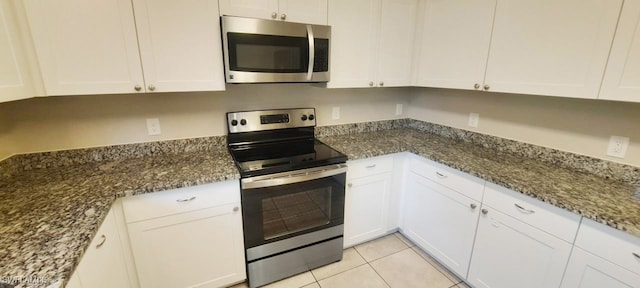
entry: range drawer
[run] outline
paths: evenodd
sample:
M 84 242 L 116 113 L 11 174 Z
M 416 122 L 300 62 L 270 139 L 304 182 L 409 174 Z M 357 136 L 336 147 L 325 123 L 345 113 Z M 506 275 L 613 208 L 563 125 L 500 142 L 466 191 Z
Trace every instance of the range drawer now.
M 468 197 L 477 201 L 481 201 L 482 198 L 485 181 L 469 174 L 459 171 L 455 169 L 426 159 L 419 157 L 413 157 L 409 163 L 409 170 L 434 182 L 449 188 Z
M 123 206 L 126 222 L 129 223 L 177 214 L 232 203 L 240 202 L 240 194 L 239 181 L 233 180 L 222 182 L 188 187 L 165 191 L 139 195 L 123 198 Z
M 393 155 L 388 155 L 352 161 L 347 161 L 348 169 L 347 175 L 349 179 L 357 178 L 367 176 L 393 171 Z
M 483 203 L 508 215 L 532 226 L 544 231 L 568 242 L 573 244 L 580 222 L 581 216 L 543 202 L 522 194 L 492 183 L 487 183 L 485 189 Z
M 575 245 L 595 255 L 603 258 L 611 262 L 621 266 L 635 273 L 640 274 L 640 238 L 589 219 L 583 218 L 578 234 Z

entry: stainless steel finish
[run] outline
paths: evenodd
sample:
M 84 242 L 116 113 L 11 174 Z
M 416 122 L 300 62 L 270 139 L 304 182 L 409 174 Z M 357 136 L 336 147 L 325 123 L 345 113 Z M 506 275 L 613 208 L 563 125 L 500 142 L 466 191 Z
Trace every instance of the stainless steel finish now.
M 474 89 L 476 89 L 476 90 L 480 88 L 480 84 L 476 83 L 474 85 Z
M 238 208 L 237 206 L 233 208 L 233 212 L 238 212 L 239 210 L 239 206 Z
M 488 85 L 484 85 L 483 89 L 484 87 L 484 91 L 485 89 L 486 91 L 490 90 L 490 86 Z
M 384 85 L 384 82 L 380 82 L 379 85 L 381 87 L 385 86 Z
M 477 205 L 473 203 L 471 204 L 470 205 L 471 210 L 472 209 L 476 209 L 477 207 Z
M 137 91 L 141 91 L 142 87 L 139 85 L 137 85 L 133 88 Z
M 277 17 L 277 13 L 276 12 L 272 12 L 271 17 L 272 19 L 276 19 Z
M 296 23 L 268 20 L 226 16 L 222 16 L 222 32 L 226 82 L 229 83 L 258 83 L 281 82 L 309 82 L 307 73 L 270 73 L 256 72 L 234 71 L 229 70 L 229 50 L 227 33 L 240 33 L 270 35 L 300 37 L 308 38 L 307 26 L 311 26 L 314 36 L 318 38 L 331 39 L 331 27 L 322 25 L 311 25 Z M 313 72 L 312 82 L 326 82 L 330 80 L 330 74 L 327 70 L 326 72 Z
M 447 178 L 448 176 L 443 174 L 439 172 L 435 172 L 438 177 L 443 178 Z
M 514 206 L 519 209 L 522 213 L 528 214 L 532 214 L 536 212 L 533 210 L 527 209 L 520 205 L 516 203 L 514 203 Z
M 375 82 L 369 82 L 369 86 L 372 87 L 373 87 L 374 83 Z
M 148 89 L 151 91 L 153 91 L 157 88 L 152 84 L 151 83 L 148 87 Z
M 180 202 L 188 202 L 196 199 L 196 196 L 191 196 L 193 197 L 182 199 L 178 199 L 175 201 Z
M 307 25 L 306 27 L 307 31 L 309 47 L 309 59 L 308 64 L 307 81 L 311 81 L 312 79 L 314 69 L 315 59 L 315 43 L 312 25 Z
M 638 254 L 634 252 L 632 252 L 632 255 L 638 259 L 640 259 L 640 254 Z
M 481 209 L 482 214 L 486 215 L 488 212 L 488 210 L 483 208 L 482 211 Z
M 374 168 L 378 165 L 374 164 L 373 165 L 369 165 L 364 168 Z
M 315 115 L 315 108 L 302 108 L 300 109 L 265 110 L 237 112 L 227 114 L 227 118 L 229 130 L 229 133 L 234 133 L 249 132 L 270 130 L 287 128 L 306 127 L 312 127 L 316 125 L 316 117 L 312 120 L 301 120 L 302 115 Z M 265 115 L 276 115 L 279 114 L 288 114 L 290 123 L 261 124 L 260 120 L 260 116 Z M 233 120 L 240 122 L 243 118 L 247 121 L 246 125 L 237 124 L 236 126 L 232 126 L 231 124 Z
M 96 248 L 101 248 L 99 247 L 103 246 L 106 241 L 106 237 L 103 233 L 101 236 L 102 239 L 101 242 L 96 245 Z
M 289 250 L 308 245 L 322 240 L 344 235 L 343 234 L 343 225 L 338 225 L 321 230 L 312 232 L 278 241 L 247 249 L 246 253 L 247 261 L 251 261 Z
M 286 20 L 286 14 L 282 13 L 284 14 L 281 14 L 280 19 L 282 20 Z
M 247 264 L 247 268 L 249 284 L 251 288 L 260 286 L 300 273 L 341 260 L 343 251 L 343 237 L 335 239 L 310 246 L 253 262 Z
M 279 173 L 241 179 L 241 189 L 251 189 L 277 186 L 308 181 L 337 175 L 342 173 L 346 173 L 347 169 L 347 165 L 343 164 L 338 164 L 332 165 L 311 168 Z

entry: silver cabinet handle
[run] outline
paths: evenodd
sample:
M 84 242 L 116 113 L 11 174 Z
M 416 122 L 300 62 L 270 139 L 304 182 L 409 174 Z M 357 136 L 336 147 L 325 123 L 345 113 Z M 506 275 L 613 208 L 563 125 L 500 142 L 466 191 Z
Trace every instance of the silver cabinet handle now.
M 490 90 L 490 86 L 488 85 L 484 85 L 484 87 L 483 87 L 485 91 L 486 91 Z
M 148 87 L 148 89 L 151 91 L 153 91 L 157 88 L 153 85 L 151 83 Z
M 141 91 L 142 87 L 139 85 L 137 85 L 133 88 L 137 91 Z
M 369 165 L 364 168 L 375 168 L 376 166 L 376 164 L 372 164 L 374 165 Z
M 475 83 L 473 87 L 474 87 L 474 89 L 478 90 L 480 88 L 480 84 L 476 83 Z
M 470 206 L 471 209 L 476 209 L 477 207 L 477 205 L 473 203 L 471 203 Z
M 281 14 L 280 18 L 281 20 L 285 20 L 286 18 L 286 14 L 282 13 L 284 14 Z
M 443 174 L 439 172 L 435 172 L 438 177 L 443 178 L 443 179 L 448 177 L 448 176 Z
M 385 86 L 384 85 L 384 82 L 380 82 L 379 85 L 381 87 Z
M 638 259 L 639 261 L 640 259 L 640 254 L 633 252 L 632 251 L 632 255 Z
M 488 214 L 489 211 L 488 210 L 483 208 L 481 211 L 483 215 L 484 213 L 484 215 Z
M 99 247 L 103 246 L 106 241 L 106 237 L 104 234 L 102 235 L 101 236 L 102 239 L 101 242 L 96 245 L 96 248 L 101 248 Z
M 352 183 L 348 183 L 347 185 L 350 189 L 353 185 Z
M 277 13 L 275 12 L 274 12 L 271 14 L 271 18 L 274 19 L 278 18 L 277 17 Z
M 188 202 L 193 200 L 196 199 L 196 196 L 191 196 L 193 197 L 182 199 L 175 200 L 178 202 Z
M 238 208 L 237 206 L 233 208 L 233 212 L 235 212 L 239 211 L 239 206 Z
M 373 87 L 374 83 L 375 82 L 369 82 L 369 86 L 372 87 Z
M 516 203 L 514 203 L 514 206 L 519 209 L 522 213 L 528 214 L 532 214 L 536 212 L 533 210 L 527 209 L 521 206 Z

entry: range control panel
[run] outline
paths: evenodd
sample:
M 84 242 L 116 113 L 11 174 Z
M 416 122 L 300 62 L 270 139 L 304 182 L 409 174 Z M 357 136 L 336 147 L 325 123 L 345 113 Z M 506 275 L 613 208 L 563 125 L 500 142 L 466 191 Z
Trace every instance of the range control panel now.
M 279 129 L 305 127 L 312 127 L 316 126 L 316 121 L 315 108 L 301 108 L 297 109 L 260 110 L 252 111 L 231 112 L 227 113 L 227 123 L 229 133 L 238 133 L 260 131 Z

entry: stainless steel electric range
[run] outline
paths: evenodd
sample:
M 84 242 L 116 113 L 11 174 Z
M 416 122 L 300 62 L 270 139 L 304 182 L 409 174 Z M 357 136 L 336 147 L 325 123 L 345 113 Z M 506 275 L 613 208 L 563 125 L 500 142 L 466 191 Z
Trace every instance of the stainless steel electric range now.
M 346 168 L 346 156 L 314 138 L 316 122 L 314 108 L 250 111 L 227 113 L 228 137 L 228 146 L 241 175 L 242 213 L 249 287 L 258 287 L 321 266 L 341 260 L 342 256 Z

